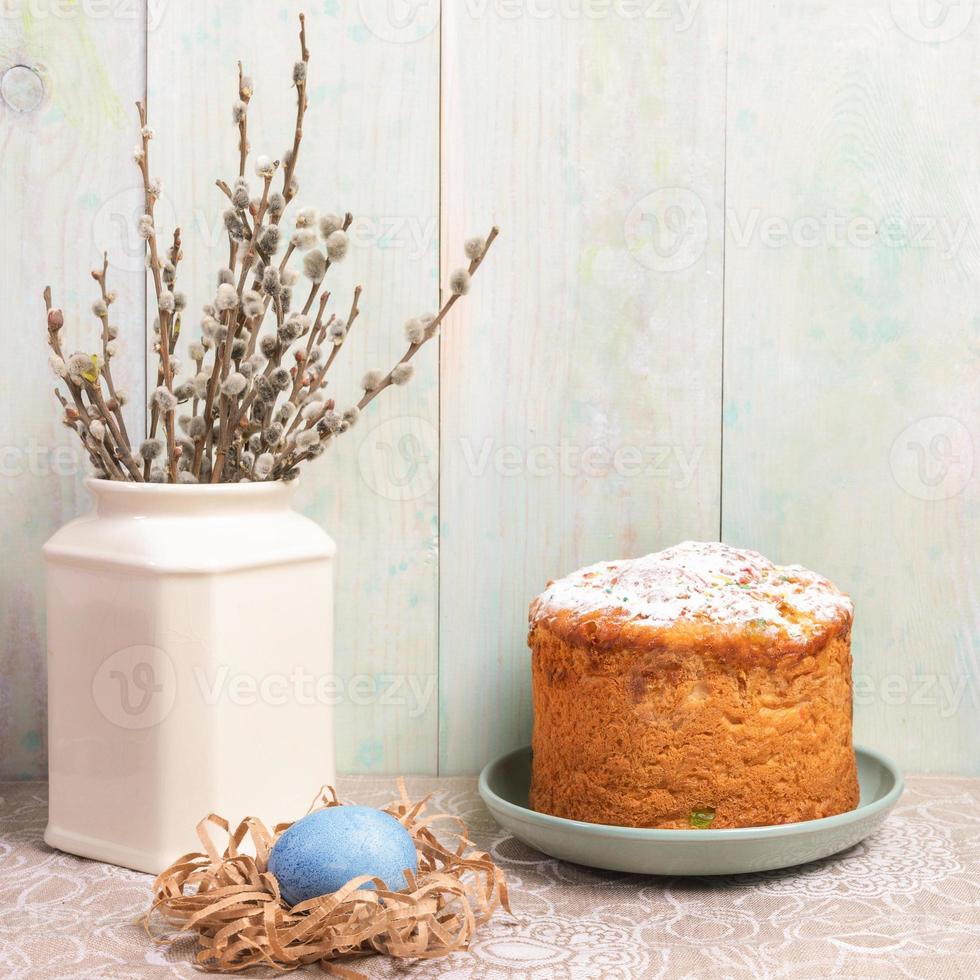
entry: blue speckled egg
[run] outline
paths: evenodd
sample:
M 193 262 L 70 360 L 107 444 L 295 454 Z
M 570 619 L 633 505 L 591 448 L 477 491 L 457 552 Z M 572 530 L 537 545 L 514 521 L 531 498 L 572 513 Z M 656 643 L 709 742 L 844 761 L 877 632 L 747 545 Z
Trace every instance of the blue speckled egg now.
M 296 822 L 281 835 L 274 845 L 269 858 L 268 869 L 278 880 L 283 898 L 291 905 L 338 890 L 350 880 L 361 875 L 371 875 L 382 879 L 391 891 L 406 888 L 405 868 L 417 872 L 417 853 L 410 835 L 400 822 L 389 814 L 367 806 L 331 806 L 310 814 Z M 374 888 L 373 882 L 361 887 Z

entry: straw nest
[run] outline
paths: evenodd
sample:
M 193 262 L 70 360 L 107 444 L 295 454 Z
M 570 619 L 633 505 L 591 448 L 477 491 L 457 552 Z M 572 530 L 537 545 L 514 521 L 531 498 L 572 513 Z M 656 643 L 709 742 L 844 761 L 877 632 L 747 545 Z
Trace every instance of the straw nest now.
M 196 934 L 198 941 L 196 963 L 209 972 L 237 972 L 257 965 L 285 971 L 316 962 L 326 972 L 351 979 L 362 975 L 340 963 L 336 959 L 378 953 L 403 959 L 440 957 L 466 949 L 477 928 L 492 916 L 498 905 L 510 912 L 503 872 L 468 840 L 466 826 L 456 818 L 443 815 L 421 816 L 429 798 L 411 803 L 401 785 L 402 798 L 383 809 L 403 824 L 413 838 L 418 854 L 418 874 L 406 873 L 406 889 L 391 892 L 382 880 L 365 876 L 353 879 L 340 890 L 290 907 L 282 898 L 276 878 L 266 869 L 273 844 L 290 823 L 278 824 L 271 834 L 258 818 L 245 818 L 232 833 L 228 821 L 212 813 L 196 827 L 205 851 L 183 855 L 154 880 L 154 901 L 144 918 L 144 926 L 157 943 L 171 943 L 181 934 Z M 429 827 L 440 818 L 457 822 L 455 850 L 443 845 Z M 324 787 L 310 810 L 341 805 L 332 788 Z M 228 837 L 222 853 L 211 836 L 217 828 Z M 373 880 L 374 890 L 359 887 Z

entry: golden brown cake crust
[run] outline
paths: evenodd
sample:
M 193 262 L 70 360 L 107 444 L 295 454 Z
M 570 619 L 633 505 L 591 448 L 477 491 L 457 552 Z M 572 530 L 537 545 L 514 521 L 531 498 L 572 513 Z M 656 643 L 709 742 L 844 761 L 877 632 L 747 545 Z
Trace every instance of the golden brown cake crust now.
M 769 661 L 774 655 L 804 655 L 819 647 L 853 618 L 852 601 L 823 577 L 799 565 L 777 566 L 756 552 L 713 542 L 687 542 L 641 558 L 594 564 L 553 583 L 530 604 L 531 632 L 540 624 L 572 644 L 596 649 L 669 650 L 710 648 L 725 658 Z
M 788 576 L 754 553 L 688 543 L 667 558 L 668 582 L 656 567 L 664 559 L 649 555 L 628 581 L 633 592 L 611 586 L 628 600 L 611 608 L 595 608 L 602 596 L 578 595 L 585 569 L 554 585 L 531 606 L 531 634 L 534 720 L 531 804 L 535 809 L 574 819 L 631 826 L 686 828 L 699 821 L 715 828 L 775 824 L 822 817 L 852 809 L 859 802 L 855 761 L 851 741 L 851 603 L 825 580 L 795 566 Z M 759 594 L 699 597 L 671 622 L 661 622 L 680 608 L 667 601 L 678 564 L 737 565 L 748 555 L 744 577 Z M 768 604 L 766 624 L 753 623 L 752 604 Z M 630 562 L 591 567 L 613 577 Z M 630 604 L 648 617 L 630 617 L 622 609 Z M 635 583 L 655 580 L 646 592 Z

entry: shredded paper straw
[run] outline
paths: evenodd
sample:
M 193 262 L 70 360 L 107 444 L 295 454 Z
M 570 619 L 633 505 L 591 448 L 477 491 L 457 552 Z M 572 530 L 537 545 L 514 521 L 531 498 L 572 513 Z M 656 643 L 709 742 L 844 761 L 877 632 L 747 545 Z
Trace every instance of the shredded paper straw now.
M 363 975 L 332 960 L 378 953 L 404 959 L 440 957 L 466 949 L 478 926 L 490 919 L 498 905 L 510 912 L 504 875 L 487 854 L 473 848 L 462 821 L 443 815 L 421 816 L 429 798 L 411 803 L 401 783 L 402 799 L 383 808 L 407 828 L 418 851 L 418 874 L 407 873 L 407 887 L 401 891 L 390 891 L 384 881 L 366 875 L 349 881 L 341 890 L 290 907 L 282 898 L 277 880 L 267 869 L 269 855 L 276 838 L 292 824 L 278 824 L 271 833 L 257 817 L 245 818 L 232 833 L 228 821 L 212 813 L 196 826 L 204 851 L 183 855 L 154 880 L 154 902 L 143 918 L 145 929 L 156 942 L 168 945 L 179 936 L 154 934 L 154 912 L 170 927 L 198 936 L 197 965 L 209 972 L 235 972 L 259 965 L 285 971 L 316 962 L 327 973 L 346 978 L 359 978 Z M 443 846 L 429 827 L 438 819 L 453 819 L 458 825 L 456 850 Z M 322 788 L 310 809 L 341 805 L 332 787 Z M 223 854 L 211 837 L 216 828 L 228 836 Z M 374 890 L 358 887 L 373 880 Z M 240 851 L 247 841 L 253 854 Z

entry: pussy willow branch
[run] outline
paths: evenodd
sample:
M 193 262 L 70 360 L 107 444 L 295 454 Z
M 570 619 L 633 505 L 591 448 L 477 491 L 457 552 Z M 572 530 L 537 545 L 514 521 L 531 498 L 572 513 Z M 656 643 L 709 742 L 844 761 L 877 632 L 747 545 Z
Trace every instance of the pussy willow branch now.
M 162 275 L 155 226 L 153 225 L 156 196 L 152 188 L 149 170 L 149 136 L 147 126 L 147 115 L 145 103 L 137 101 L 137 106 L 141 128 L 142 152 L 137 162 L 143 178 L 145 199 L 145 214 L 149 217 L 150 229 L 147 237 L 150 267 L 156 293 L 160 331 L 160 357 L 164 386 L 173 394 L 173 373 L 171 368 L 169 339 L 170 311 L 162 309 L 161 302 L 163 290 Z M 172 409 L 164 411 L 164 423 L 166 434 L 169 476 L 171 482 L 177 482 L 177 466 L 174 412 Z
M 247 111 L 243 112 L 239 121 L 239 176 L 244 177 L 249 147 L 247 135 Z M 247 107 L 251 97 L 251 89 L 246 86 L 242 63 L 240 60 L 238 63 L 239 97 L 242 103 Z
M 302 72 L 295 82 L 297 93 L 296 121 L 292 148 L 287 157 L 283 171 L 283 196 L 286 206 L 294 196 L 293 182 L 303 135 L 303 121 L 308 104 L 307 95 L 307 70 L 310 54 L 306 44 L 305 17 L 301 12 L 299 36 Z M 232 405 L 228 396 L 221 396 L 220 403 L 219 441 L 210 480 L 213 484 L 221 480 L 233 429 L 237 427 L 237 421 L 232 423 Z M 263 195 L 255 216 L 253 227 L 243 259 L 238 285 L 239 298 L 243 295 L 248 273 L 257 254 L 257 243 L 268 205 L 271 178 L 266 177 L 263 191 Z M 244 316 L 235 314 L 233 331 L 230 324 L 224 350 L 225 356 L 220 376 L 222 380 L 228 376 L 230 348 L 244 325 Z M 243 135 L 240 162 L 240 173 L 244 175 L 244 165 L 247 152 Z M 278 225 L 285 211 L 285 206 L 270 218 L 270 224 Z M 213 386 L 218 378 L 212 374 L 212 382 L 209 386 L 210 405 L 212 409 L 214 396 Z M 195 475 L 199 475 L 198 460 L 200 443 L 195 445 Z M 280 272 L 284 269 L 292 250 L 291 245 L 280 265 Z M 305 312 L 309 310 L 317 291 L 312 290 Z M 252 326 L 252 337 L 257 336 L 261 320 Z M 277 312 L 277 326 L 281 325 L 283 317 L 281 307 Z M 235 412 L 235 420 L 242 414 Z M 268 298 L 264 307 L 268 311 Z
M 325 378 L 359 313 L 358 301 L 362 293 L 362 286 L 356 286 L 350 310 L 345 325 L 343 338 L 336 345 L 315 375 L 310 379 L 309 390 L 313 392 L 325 386 Z M 298 369 L 289 401 L 297 410 L 284 434 L 284 442 L 304 419 L 299 409 L 301 388 L 300 381 L 303 371 Z M 319 415 L 309 419 L 305 428 L 313 428 L 327 409 L 325 404 Z M 311 329 L 311 340 L 316 332 Z M 321 305 L 320 313 L 322 317 L 323 308 Z M 334 407 L 331 401 L 330 410 Z M 300 363 L 299 368 L 304 366 Z M 317 320 L 319 324 L 320 315 Z
M 105 307 L 105 312 L 99 315 L 102 328 L 101 336 L 104 366 L 101 373 L 105 379 L 111 401 L 115 404 L 112 410 L 118 428 L 121 444 L 129 451 L 131 446 L 121 408 L 121 404 L 116 391 L 111 370 L 111 359 L 109 351 L 110 336 L 109 315 L 109 308 L 113 300 L 106 286 L 108 263 L 108 255 L 104 252 L 101 273 L 93 272 L 93 276 L 99 284 L 103 303 Z
M 296 120 L 292 150 L 286 163 L 283 174 L 283 195 L 287 205 L 294 195 L 292 184 L 296 168 L 303 132 L 303 120 L 308 105 L 306 93 L 307 89 L 306 69 L 309 63 L 310 53 L 306 45 L 305 18 L 304 14 L 299 13 L 300 27 L 300 42 L 301 60 L 304 67 L 303 77 L 296 82 L 297 98 Z
M 254 223 L 250 228 L 243 209 L 238 209 L 239 217 L 247 233 L 247 247 L 242 258 L 242 266 L 237 289 L 239 300 L 237 308 L 222 315 L 221 323 L 226 335 L 222 340 L 215 338 L 215 352 L 213 369 L 207 384 L 204 409 L 205 429 L 194 441 L 194 456 L 191 470 L 196 480 L 201 478 L 205 449 L 212 437 L 214 404 L 221 383 L 229 374 L 231 349 L 243 323 L 238 316 L 242 296 L 249 269 L 256 256 L 256 246 L 268 204 L 272 176 L 265 176 L 262 199 L 255 213 Z M 242 63 L 238 62 L 238 80 L 239 98 L 245 107 L 239 120 L 239 176 L 244 177 L 249 147 L 247 136 L 247 107 L 252 94 L 250 87 L 246 86 Z M 218 456 L 212 466 L 210 481 L 218 483 L 221 479 L 225 455 L 222 449 L 226 442 L 226 415 L 225 396 L 220 396 L 218 404 L 220 417 Z M 229 267 L 233 274 L 239 250 L 238 245 L 229 231 Z M 218 185 L 233 202 L 233 195 L 225 182 L 218 180 Z M 301 36 L 303 36 L 303 19 L 301 14 Z M 278 166 L 277 160 L 273 165 L 273 172 Z
M 125 467 L 136 481 L 140 481 L 142 475 L 133 457 L 128 445 L 124 445 L 123 437 L 104 399 L 98 379 L 94 382 L 86 384 L 85 390 L 90 400 L 99 411 L 100 419 L 108 428 L 117 449 L 112 453 L 113 457 Z
M 78 412 L 70 407 L 67 400 L 59 389 L 56 386 L 53 390 L 56 398 L 61 405 L 64 412 L 64 424 L 77 432 L 75 428 L 76 422 L 70 420 L 73 415 L 77 420 Z M 100 453 L 96 454 L 83 439 L 82 441 L 83 447 L 88 455 L 90 460 L 95 468 L 100 470 L 105 469 L 105 465 Z
M 211 436 L 215 400 L 221 383 L 228 375 L 231 349 L 236 332 L 232 330 L 233 322 L 238 323 L 237 311 L 241 304 L 236 309 L 223 311 L 220 320 L 225 332 L 224 340 L 215 339 L 214 365 L 207 386 L 203 416 L 207 424 L 206 431 L 196 438 L 192 473 L 197 479 L 201 476 L 205 443 Z M 262 199 L 256 211 L 254 226 L 248 240 L 248 247 L 242 258 L 242 268 L 237 289 L 238 297 L 242 295 L 249 267 L 257 254 L 255 246 L 262 227 L 261 223 L 267 207 L 272 176 L 265 176 Z M 210 482 L 220 482 L 221 470 L 217 459 L 212 467 Z M 223 439 L 219 434 L 219 446 Z
M 214 401 L 220 383 L 230 374 L 231 348 L 241 328 L 237 313 L 241 306 L 240 302 L 236 308 L 224 312 L 222 323 L 227 333 L 215 357 L 215 367 L 209 382 L 206 402 L 205 419 L 213 409 Z M 268 175 L 264 177 L 263 194 L 256 213 L 253 233 L 242 261 L 242 268 L 237 289 L 238 297 L 242 296 L 249 268 L 257 255 L 257 241 L 262 228 L 262 221 L 267 210 L 272 176 Z M 225 402 L 227 396 L 221 395 L 219 403 L 219 441 L 209 482 L 216 483 L 221 481 L 229 440 L 227 428 L 228 408 Z M 199 477 L 198 460 L 198 446 L 203 447 L 203 439 L 195 447 L 195 475 Z M 278 160 L 273 166 L 278 167 Z
M 169 255 L 169 260 L 173 269 L 173 278 L 172 289 L 176 286 L 177 267 L 182 257 L 181 244 L 181 232 L 178 226 L 174 231 L 172 244 Z M 155 403 L 151 408 L 151 417 L 149 429 L 149 438 L 155 438 L 159 419 L 159 409 Z M 175 351 L 180 321 L 180 314 L 175 312 L 175 322 L 176 328 L 171 333 L 169 344 L 169 355 L 173 356 Z M 164 384 L 164 371 L 162 357 L 158 363 L 156 386 Z M 151 461 L 146 459 L 144 471 L 144 475 L 148 480 Z
M 308 103 L 308 51 L 304 16 L 299 17 L 300 60 L 293 65 L 296 111 L 292 144 L 281 161 L 260 157 L 254 167 L 262 182 L 260 197 L 252 198 L 245 176 L 250 152 L 247 115 L 253 87 L 239 62 L 234 120 L 237 127 L 237 174 L 233 187 L 220 178 L 216 184 L 230 203 L 224 219 L 228 236 L 228 266 L 220 272 L 214 301 L 205 305 L 202 341 L 191 346 L 194 377 L 177 383 L 175 354 L 184 300 L 176 291 L 177 268 L 181 257 L 179 228 L 166 261 L 162 257 L 153 218 L 160 185 L 151 176 L 146 106 L 138 102 L 142 140 L 135 155 L 143 180 L 145 206 L 140 223 L 156 297 L 159 360 L 148 428 L 150 438 L 132 453 L 111 371 L 110 346 L 115 330 L 108 322 L 107 258 L 93 276 L 100 284 L 103 300 L 94 307 L 102 323 L 102 356 L 75 354 L 65 363 L 58 334 L 65 316 L 50 306 L 50 291 L 46 295 L 53 368 L 63 377 L 72 403 L 62 397 L 66 424 L 77 432 L 93 464 L 109 478 L 180 482 L 292 479 L 297 463 L 321 454 L 334 435 L 348 431 L 364 408 L 385 388 L 410 381 L 412 371 L 405 366 L 437 331 L 484 258 L 498 232 L 495 226 L 487 238 L 467 241 L 468 270 L 456 270 L 450 280 L 451 293 L 435 315 L 406 323 L 409 347 L 387 375 L 372 370 L 365 375 L 363 397 L 343 414 L 335 412 L 335 399 L 323 397 L 328 376 L 359 313 L 361 286 L 356 287 L 346 321 L 328 310 L 327 272 L 347 252 L 352 215 L 325 214 L 318 223 L 314 209 L 305 209 L 280 257 L 280 222 L 297 192 L 296 173 Z M 292 305 L 299 272 L 289 267 L 296 254 L 304 252 L 302 273 L 310 282 Z M 154 435 L 161 421 L 166 429 L 166 460 L 157 462 L 161 445 Z M 176 438 L 177 405 L 187 404 L 191 413 L 179 419 L 186 437 Z M 272 331 L 261 330 L 271 306 L 275 322 Z M 282 192 L 272 192 L 272 183 L 281 170 Z M 318 233 L 326 244 L 324 250 L 312 249 Z
M 75 412 L 78 417 L 75 422 L 80 423 L 87 438 L 83 438 L 83 444 L 91 456 L 97 452 L 97 458 L 108 475 L 117 475 L 119 479 L 125 479 L 122 468 L 111 451 L 111 447 L 106 446 L 105 441 L 94 434 L 91 426 L 92 420 L 84 401 L 82 387 L 71 379 L 70 374 L 66 373 L 63 380 L 71 395 L 75 406 Z M 59 339 L 60 327 L 52 328 L 50 315 L 53 311 L 50 286 L 44 289 L 44 298 L 46 309 L 49 315 L 48 342 L 54 355 L 66 363 Z
M 434 336 L 438 328 L 461 295 L 452 293 L 440 309 L 432 323 L 427 326 L 427 336 L 419 343 L 410 345 L 397 364 L 404 364 L 410 361 L 426 342 Z M 487 237 L 481 254 L 469 262 L 468 272 L 471 277 L 475 273 L 483 261 L 491 245 L 499 233 L 499 227 L 493 226 Z M 384 390 L 392 384 L 392 376 L 393 368 L 385 377 L 377 388 L 366 392 L 357 403 L 357 409 L 362 410 Z
M 393 385 L 392 374 L 397 366 L 409 362 L 427 341 L 436 335 L 439 327 L 461 295 L 453 292 L 427 327 L 423 339 L 417 343 L 410 343 L 405 353 L 376 387 L 364 394 L 355 407 L 360 411 L 368 405 L 380 392 Z M 307 450 L 297 453 L 286 446 L 281 455 L 277 458 L 272 475 L 279 477 L 287 476 L 298 465 L 314 456 L 314 452 Z M 493 226 L 486 238 L 481 253 L 470 261 L 467 272 L 471 276 L 476 272 L 484 260 L 499 231 L 498 226 Z
M 272 296 L 267 296 L 265 302 L 264 309 L 252 336 L 257 337 L 258 331 L 267 313 L 272 300 Z M 281 276 L 286 267 L 287 262 L 294 250 L 291 242 L 278 268 Z M 346 212 L 343 221 L 341 225 L 341 229 L 346 232 L 349 228 L 353 221 L 353 216 L 350 212 Z M 321 286 L 326 280 L 326 276 L 332 264 L 328 256 L 326 260 L 323 278 L 319 281 Z M 311 306 L 312 300 L 306 304 L 307 308 L 304 312 L 308 311 Z M 249 353 L 254 349 L 254 345 L 251 345 Z M 310 294 L 315 296 L 315 290 Z
M 229 200 L 233 204 L 233 193 L 227 182 L 219 178 L 214 181 L 216 185 Z M 239 218 L 242 222 L 247 234 L 251 237 L 251 229 L 246 212 L 242 209 L 236 209 Z

